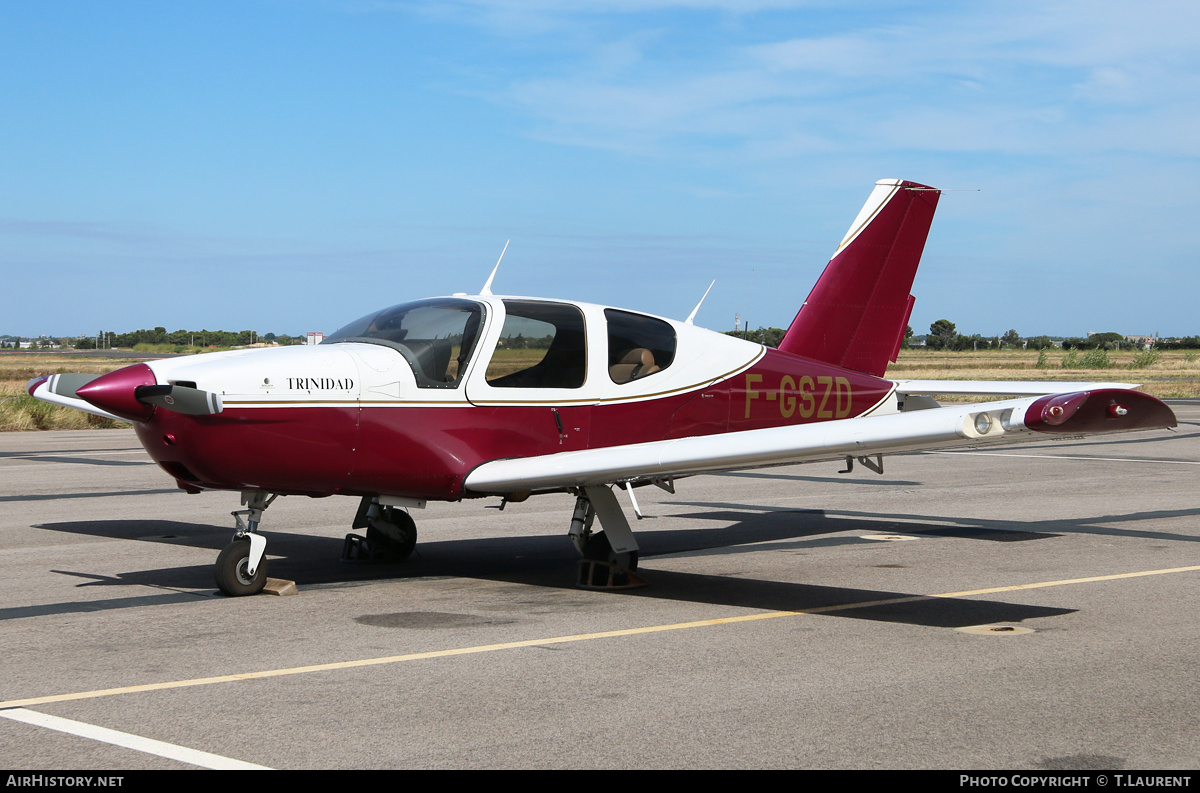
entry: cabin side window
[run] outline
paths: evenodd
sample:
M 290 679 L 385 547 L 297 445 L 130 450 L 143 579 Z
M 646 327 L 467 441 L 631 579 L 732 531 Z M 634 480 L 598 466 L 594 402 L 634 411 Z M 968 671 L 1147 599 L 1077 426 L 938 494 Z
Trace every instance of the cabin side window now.
M 505 300 L 506 319 L 498 342 L 485 375 L 488 385 L 497 388 L 580 388 L 586 379 L 586 334 L 583 314 L 577 307 L 566 304 L 529 301 Z
M 608 331 L 608 352 L 609 376 L 615 384 L 624 384 L 654 374 L 668 367 L 672 362 L 675 354 L 677 341 L 675 332 L 669 323 L 648 316 L 612 309 L 605 309 Z

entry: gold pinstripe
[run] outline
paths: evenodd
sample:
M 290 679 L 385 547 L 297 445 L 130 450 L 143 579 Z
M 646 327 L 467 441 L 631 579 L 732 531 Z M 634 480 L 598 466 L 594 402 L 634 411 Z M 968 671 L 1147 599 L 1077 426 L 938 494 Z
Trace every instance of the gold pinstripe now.
M 723 374 L 685 386 L 660 392 L 619 397 L 540 400 L 495 400 L 445 401 L 322 400 L 279 400 L 263 401 L 241 400 L 222 400 L 225 406 L 242 407 L 337 406 L 361 406 L 365 405 L 403 407 L 417 406 L 468 407 L 472 405 L 491 406 L 555 405 L 574 404 L 612 404 L 641 401 L 700 389 L 734 376 L 752 367 L 765 356 L 765 349 L 760 349 L 752 359 Z

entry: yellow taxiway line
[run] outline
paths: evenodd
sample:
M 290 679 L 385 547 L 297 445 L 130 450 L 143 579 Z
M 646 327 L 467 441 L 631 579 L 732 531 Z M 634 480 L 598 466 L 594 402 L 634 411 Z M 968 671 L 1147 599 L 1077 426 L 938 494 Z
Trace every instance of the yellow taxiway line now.
M 542 638 L 357 660 L 146 684 L 12 700 L 0 702 L 0 708 L 14 708 L 119 695 L 172 689 L 399 663 L 411 661 L 468 655 L 520 648 L 630 636 L 804 615 L 819 614 L 944 598 L 962 598 L 1016 591 L 1195 571 L 1200 570 L 1200 565 L 1059 580 L 926 595 L 917 595 L 833 605 L 794 611 L 775 611 L 748 615 L 564 636 Z

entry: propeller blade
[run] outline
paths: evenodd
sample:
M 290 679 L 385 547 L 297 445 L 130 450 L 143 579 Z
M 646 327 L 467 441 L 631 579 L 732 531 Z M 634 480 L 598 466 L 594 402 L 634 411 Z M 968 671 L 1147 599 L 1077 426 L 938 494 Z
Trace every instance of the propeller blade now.
M 98 378 L 99 374 L 71 373 L 62 373 L 49 376 L 47 383 L 47 390 L 57 395 L 72 398 L 77 398 L 76 393 L 77 389 Z
M 222 412 L 223 404 L 219 395 L 194 388 L 173 384 L 145 385 L 136 388 L 135 395 L 139 402 L 187 415 L 210 415 Z

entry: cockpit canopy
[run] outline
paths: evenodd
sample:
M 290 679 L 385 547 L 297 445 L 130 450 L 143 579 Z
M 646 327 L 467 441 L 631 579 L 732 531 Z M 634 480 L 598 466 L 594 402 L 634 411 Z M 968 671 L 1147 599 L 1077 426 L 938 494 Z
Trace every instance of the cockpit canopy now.
M 457 386 L 478 341 L 485 309 L 484 304 L 467 300 L 443 298 L 414 301 L 401 304 L 367 315 L 343 327 L 321 343 L 361 342 L 384 345 L 399 351 L 408 361 L 416 376 L 418 386 L 429 388 L 453 388 Z
M 505 318 L 493 350 L 483 352 L 489 358 L 483 376 L 488 387 L 504 389 L 579 389 L 588 381 L 589 339 L 604 339 L 607 344 L 607 375 L 612 384 L 623 385 L 660 372 L 673 363 L 677 342 L 675 330 L 668 322 L 650 316 L 614 309 L 603 309 L 603 322 L 596 306 L 588 316 L 579 306 L 565 302 L 507 298 L 502 300 Z M 460 298 L 435 298 L 404 303 L 366 315 L 331 334 L 322 344 L 360 342 L 388 346 L 404 356 L 415 375 L 418 388 L 457 388 L 482 337 L 488 303 Z

